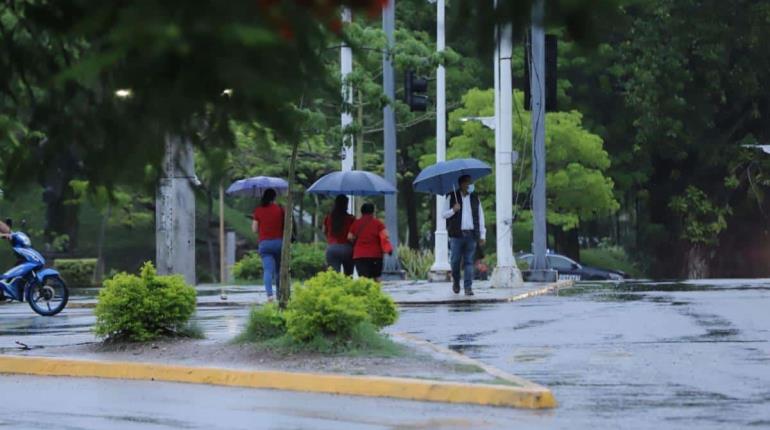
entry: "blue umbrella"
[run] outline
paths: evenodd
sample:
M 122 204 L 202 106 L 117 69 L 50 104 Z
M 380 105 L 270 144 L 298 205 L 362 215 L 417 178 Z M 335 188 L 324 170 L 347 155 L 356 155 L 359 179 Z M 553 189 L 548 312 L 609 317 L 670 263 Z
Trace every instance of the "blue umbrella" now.
M 383 178 L 370 172 L 352 170 L 354 171 L 340 171 L 327 174 L 316 181 L 312 186 L 308 188 L 307 192 L 316 194 L 327 195 L 341 195 L 370 196 L 391 194 L 395 194 L 397 191 L 395 187 Z
M 437 163 L 424 169 L 413 182 L 414 187 L 416 191 L 441 195 L 445 195 L 453 191 L 457 188 L 459 178 L 465 175 L 471 176 L 471 180 L 476 180 L 492 173 L 492 169 L 489 165 L 479 160 L 470 158 L 468 159 L 457 159 Z
M 261 176 L 243 179 L 233 182 L 226 191 L 228 195 L 252 197 L 261 197 L 265 190 L 270 189 L 274 189 L 276 192 L 284 194 L 288 191 L 288 182 L 281 178 Z

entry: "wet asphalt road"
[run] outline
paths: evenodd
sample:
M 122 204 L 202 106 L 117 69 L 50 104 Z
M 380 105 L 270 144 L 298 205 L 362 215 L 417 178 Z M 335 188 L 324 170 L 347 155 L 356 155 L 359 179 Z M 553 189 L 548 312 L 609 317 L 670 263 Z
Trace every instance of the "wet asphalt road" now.
M 458 350 L 470 356 L 552 388 L 561 406 L 554 411 L 505 411 L 494 408 L 463 408 L 411 402 L 376 401 L 329 396 L 254 391 L 251 407 L 234 414 L 247 422 L 249 413 L 255 415 L 254 428 L 324 428 L 305 419 L 316 410 L 343 410 L 353 402 L 361 402 L 354 413 L 374 417 L 375 421 L 349 420 L 326 415 L 318 420 L 337 422 L 337 428 L 366 428 L 381 419 L 385 428 L 497 428 L 501 422 L 510 421 L 505 427 L 591 429 L 602 428 L 647 429 L 651 428 L 698 429 L 770 428 L 770 281 L 712 281 L 708 283 L 605 285 L 583 286 L 560 296 L 544 296 L 509 304 L 406 307 L 392 331 L 405 331 Z M 89 331 L 94 318 L 88 310 L 69 310 L 57 318 L 36 318 L 26 306 L 1 305 L 0 310 L 0 349 L 13 347 L 17 339 L 32 347 L 94 341 Z M 58 390 L 43 379 L 29 384 L 65 394 L 78 413 L 138 417 L 155 412 L 156 399 L 132 403 L 130 409 L 122 402 L 83 403 L 83 407 L 75 407 L 81 397 L 87 401 L 96 392 L 110 391 L 114 396 L 130 398 L 133 387 L 120 382 L 59 380 Z M 247 309 L 201 309 L 197 318 L 210 338 L 231 338 L 239 331 Z M 186 414 L 182 403 L 152 427 L 134 426 L 108 419 L 98 426 L 69 428 L 197 428 L 196 414 Z M 237 404 L 249 391 L 229 388 L 183 386 L 185 396 L 190 390 L 201 405 L 209 398 L 224 405 Z M 13 415 L 0 401 L 0 425 L 14 423 Z M 9 385 L 26 378 L 1 378 L 0 392 L 6 393 Z M 170 392 L 179 392 L 176 384 L 144 383 Z M 284 398 L 280 412 L 271 408 L 270 398 Z M 60 412 L 48 414 L 40 413 L 52 425 Z M 431 414 L 448 421 L 426 423 Z M 498 416 L 497 420 L 476 421 L 486 416 Z M 208 410 L 193 401 L 188 407 Z M 319 398 L 314 404 L 302 396 Z M 447 411 L 463 411 L 459 416 Z
M 4 394 L 0 408 L 0 428 L 18 429 L 115 430 L 148 430 L 193 429 L 212 430 L 299 429 L 328 430 L 351 429 L 381 430 L 390 429 L 489 429 L 506 428 L 508 423 L 518 421 L 518 411 L 507 409 L 314 394 L 291 392 L 153 382 L 18 376 L 0 376 L 0 393 Z

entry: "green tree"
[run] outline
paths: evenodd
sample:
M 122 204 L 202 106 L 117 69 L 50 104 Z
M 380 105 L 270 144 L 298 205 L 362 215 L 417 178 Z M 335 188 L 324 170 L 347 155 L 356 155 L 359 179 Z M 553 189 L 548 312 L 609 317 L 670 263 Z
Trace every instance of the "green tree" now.
M 586 130 L 582 125 L 582 116 L 578 111 L 550 113 L 546 115 L 547 193 L 547 222 L 553 227 L 557 248 L 576 257 L 579 251 L 576 240 L 570 241 L 563 235 L 567 232 L 576 238 L 578 229 L 583 222 L 613 213 L 619 206 L 613 194 L 613 181 L 604 174 L 610 166 L 610 160 L 600 137 Z M 492 90 L 473 89 L 463 96 L 463 106 L 450 113 L 449 129 L 454 134 L 449 143 L 448 158 L 474 157 L 485 161 L 494 166 L 495 141 L 494 132 L 478 122 L 462 120 L 467 117 L 494 115 L 494 95 Z M 514 170 L 515 210 L 516 220 L 531 229 L 531 218 L 529 197 L 531 193 L 531 158 L 526 155 L 531 153 L 531 113 L 522 110 L 523 94 L 515 90 L 514 97 L 516 108 L 512 119 L 514 123 L 514 147 L 523 158 Z M 494 201 L 494 176 L 490 175 L 479 182 L 479 189 L 487 202 Z M 426 165 L 434 161 L 434 155 L 426 155 L 421 162 Z M 489 208 L 489 223 L 495 223 L 495 217 Z
M 767 190 L 765 177 L 769 163 L 741 146 L 770 138 L 767 119 L 770 114 L 769 90 L 770 64 L 763 41 L 770 37 L 770 8 L 763 2 L 744 1 L 732 2 L 655 0 L 636 12 L 626 41 L 622 45 L 623 59 L 627 66 L 626 103 L 635 118 L 631 131 L 632 143 L 645 157 L 640 160 L 650 173 L 638 197 L 646 215 L 643 232 L 649 253 L 656 258 L 654 274 L 670 276 L 710 276 L 716 272 L 735 273 L 733 266 L 748 269 L 744 274 L 766 273 L 766 262 L 760 253 L 748 250 L 767 248 L 767 202 L 761 197 Z M 720 269 L 711 271 L 713 262 L 720 262 Z M 681 238 L 678 243 L 672 244 L 671 237 Z

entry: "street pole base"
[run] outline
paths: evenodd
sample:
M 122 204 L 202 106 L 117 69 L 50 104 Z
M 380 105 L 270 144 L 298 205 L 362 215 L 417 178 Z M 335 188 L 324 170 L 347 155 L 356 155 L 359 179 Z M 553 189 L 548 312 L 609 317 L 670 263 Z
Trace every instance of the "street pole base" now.
M 523 286 L 523 280 L 521 271 L 516 266 L 497 266 L 492 275 L 492 286 L 495 288 L 517 288 Z
M 527 282 L 558 282 L 558 271 L 551 269 L 540 269 L 538 270 L 525 270 L 522 274 L 524 278 Z
M 431 269 L 428 275 L 428 282 L 451 282 L 451 269 Z

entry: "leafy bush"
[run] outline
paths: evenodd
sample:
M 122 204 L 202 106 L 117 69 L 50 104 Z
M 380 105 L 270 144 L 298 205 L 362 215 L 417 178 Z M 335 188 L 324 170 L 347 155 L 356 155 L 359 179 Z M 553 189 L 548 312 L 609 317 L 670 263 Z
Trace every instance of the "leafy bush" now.
M 408 278 L 414 280 L 420 280 L 427 279 L 431 267 L 434 261 L 434 255 L 432 251 L 428 250 L 414 250 L 406 246 L 401 245 L 398 249 L 398 256 L 402 266 L 406 273 Z
M 333 274 L 337 277 L 341 277 L 345 279 L 344 288 L 353 295 L 364 299 L 369 317 L 371 323 L 378 329 L 391 325 L 397 321 L 398 313 L 394 300 L 388 295 L 383 293 L 379 283 L 371 279 L 365 278 L 361 278 L 354 280 L 339 273 L 335 272 L 328 272 Z
M 244 332 L 239 339 L 245 341 L 259 341 L 283 336 L 286 332 L 286 320 L 284 315 L 274 303 L 269 303 L 260 307 L 254 307 L 251 311 Z
M 293 278 L 298 279 L 308 279 L 320 272 L 326 270 L 325 248 L 323 244 L 307 244 L 298 243 L 292 244 L 291 273 Z M 245 256 L 233 266 L 233 271 L 234 277 L 240 281 L 262 281 L 263 266 L 260 255 L 254 251 Z
M 196 302 L 196 293 L 194 288 L 186 284 L 180 275 L 158 276 L 151 262 L 147 262 L 142 268 L 139 276 L 121 273 L 106 281 L 104 288 L 100 291 L 95 311 L 96 319 L 95 331 L 97 335 L 112 340 L 145 341 L 152 340 L 162 335 L 182 335 L 195 310 Z
M 622 247 L 605 246 L 605 247 L 585 249 L 580 251 L 581 263 L 590 266 L 623 271 L 634 278 L 641 278 L 645 277 L 644 271 L 630 258 Z
M 255 252 L 251 252 L 247 254 L 240 260 L 233 265 L 233 275 L 236 280 L 245 281 L 258 281 L 262 280 L 263 265 L 260 256 Z
M 312 244 L 296 243 L 292 244 L 291 255 L 291 273 L 293 278 L 302 280 L 309 279 L 321 272 L 325 271 L 327 267 L 325 255 L 325 244 Z
M 67 284 L 72 287 L 90 287 L 95 286 L 93 277 L 97 263 L 97 259 L 55 259 L 54 264 L 55 268 L 59 271 Z
M 316 337 L 328 337 L 340 339 L 349 339 L 356 326 L 362 323 L 370 323 L 380 328 L 393 323 L 397 317 L 397 311 L 392 299 L 382 292 L 378 283 L 365 279 L 354 280 L 340 273 L 328 270 L 307 281 L 303 286 L 296 288 L 290 301 L 286 312 L 287 332 L 295 340 L 307 342 Z

